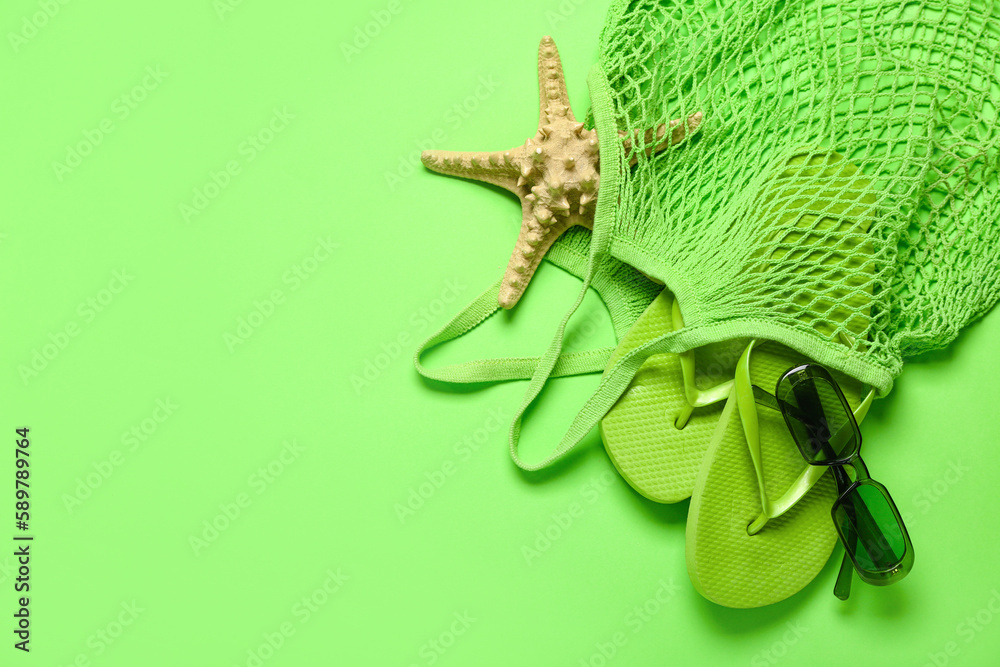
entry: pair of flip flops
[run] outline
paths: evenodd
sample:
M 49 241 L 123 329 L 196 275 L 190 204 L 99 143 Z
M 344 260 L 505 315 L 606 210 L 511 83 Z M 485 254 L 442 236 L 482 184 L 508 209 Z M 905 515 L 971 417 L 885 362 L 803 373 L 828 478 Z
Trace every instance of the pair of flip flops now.
M 691 497 L 686 528 L 686 558 L 689 575 L 696 589 L 708 599 L 726 607 L 744 608 L 764 606 L 790 597 L 812 581 L 829 558 L 838 538 L 829 513 L 838 492 L 831 474 L 804 462 L 779 412 L 755 407 L 752 384 L 770 390 L 786 370 L 811 360 L 779 342 L 735 339 L 676 354 L 658 354 L 647 359 L 622 397 L 601 421 L 600 430 L 607 452 L 620 474 L 639 494 L 659 503 L 675 503 Z M 808 320 L 820 336 L 850 346 L 861 345 L 870 321 L 872 250 L 866 235 L 875 202 L 857 168 L 839 154 L 801 153 L 792 157 L 771 184 L 761 207 L 760 234 L 755 266 L 767 268 L 768 262 L 799 254 L 812 269 L 794 277 L 795 286 L 775 287 L 788 297 L 789 310 Z M 651 304 L 616 348 L 608 368 L 625 354 L 662 334 L 684 327 L 681 305 L 666 288 Z M 874 392 L 843 373 L 833 373 L 858 418 L 863 418 Z M 819 173 L 829 185 L 823 192 L 802 193 L 798 177 L 814 178 Z M 807 195 L 809 200 L 824 202 L 818 211 L 793 205 Z M 815 274 L 817 259 L 824 275 Z

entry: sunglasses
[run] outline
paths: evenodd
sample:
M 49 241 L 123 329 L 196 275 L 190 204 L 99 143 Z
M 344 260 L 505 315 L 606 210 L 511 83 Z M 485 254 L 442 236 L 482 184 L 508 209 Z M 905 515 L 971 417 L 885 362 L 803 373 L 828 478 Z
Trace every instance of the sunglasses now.
M 898 509 L 884 486 L 871 478 L 860 454 L 862 438 L 854 414 L 837 383 L 826 369 L 816 364 L 805 364 L 789 370 L 778 380 L 774 396 L 754 384 L 753 391 L 756 404 L 780 411 L 801 454 L 810 465 L 831 467 L 838 487 L 838 497 L 832 508 L 832 518 L 846 551 L 833 593 L 840 599 L 847 600 L 850 591 L 854 569 L 867 584 L 886 585 L 899 581 L 911 570 L 914 558 L 913 548 Z M 853 482 L 844 468 L 848 466 L 854 470 Z

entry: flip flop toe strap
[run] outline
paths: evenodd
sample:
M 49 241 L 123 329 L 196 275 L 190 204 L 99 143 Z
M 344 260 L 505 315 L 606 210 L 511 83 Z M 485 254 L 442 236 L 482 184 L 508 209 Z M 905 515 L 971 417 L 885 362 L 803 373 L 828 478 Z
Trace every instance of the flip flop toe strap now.
M 755 473 L 760 495 L 761 513 L 747 528 L 748 535 L 753 535 L 761 531 L 769 520 L 779 517 L 798 503 L 823 475 L 827 470 L 827 466 L 810 465 L 804 462 L 805 468 L 782 496 L 774 501 L 769 499 L 766 489 L 762 459 L 760 434 L 757 413 L 757 406 L 749 371 L 749 359 L 752 350 L 757 341 L 753 340 L 748 345 L 738 362 L 735 377 L 735 387 L 737 406 Z M 872 388 L 860 405 L 853 411 L 859 425 L 867 413 L 876 392 Z

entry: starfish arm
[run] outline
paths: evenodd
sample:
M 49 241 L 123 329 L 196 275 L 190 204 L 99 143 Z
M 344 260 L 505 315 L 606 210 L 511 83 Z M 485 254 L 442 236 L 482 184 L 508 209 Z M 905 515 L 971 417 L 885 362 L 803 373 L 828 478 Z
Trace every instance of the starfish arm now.
M 516 305 L 545 255 L 558 237 L 570 225 L 553 220 L 554 224 L 550 226 L 541 224 L 532 213 L 532 204 L 525 202 L 523 209 L 524 215 L 520 231 L 511 256 L 499 291 L 498 300 L 500 306 L 506 309 L 511 309 Z
M 520 195 L 520 190 L 517 185 L 520 174 L 521 153 L 523 149 L 519 148 L 508 151 L 484 152 L 464 152 L 431 150 L 422 152 L 421 161 L 427 168 L 440 173 L 491 183 Z
M 622 137 L 624 150 L 626 155 L 630 153 L 634 142 L 641 147 L 647 157 L 662 150 L 670 145 L 678 143 L 687 135 L 695 132 L 700 126 L 704 116 L 701 112 L 694 113 L 684 122 L 680 119 L 671 120 L 668 124 L 659 124 L 655 130 L 649 128 L 645 132 L 637 130 L 630 134 L 621 130 L 618 134 Z M 637 163 L 637 155 L 633 155 L 630 161 L 630 166 Z M 668 125 L 671 131 L 667 133 Z
M 575 119 L 570 108 L 562 66 L 554 41 L 546 35 L 540 42 L 538 53 L 538 72 L 540 103 L 540 115 L 537 133 L 522 145 L 504 152 L 472 152 L 424 151 L 421 157 L 423 164 L 432 171 L 489 183 L 507 189 L 518 196 L 522 204 L 522 223 L 498 295 L 499 305 L 508 310 L 516 305 L 545 255 L 561 234 L 574 225 L 592 228 L 600 182 L 599 169 L 599 147 L 597 134 Z M 696 132 L 702 124 L 703 116 L 699 111 L 685 119 L 677 119 L 650 129 L 619 133 L 622 145 L 634 166 L 640 153 L 650 156 Z
M 575 121 L 570 105 L 560 58 L 555 44 L 551 36 L 544 36 L 539 44 L 538 65 L 539 90 L 540 98 L 540 109 L 539 128 L 563 117 L 571 121 Z

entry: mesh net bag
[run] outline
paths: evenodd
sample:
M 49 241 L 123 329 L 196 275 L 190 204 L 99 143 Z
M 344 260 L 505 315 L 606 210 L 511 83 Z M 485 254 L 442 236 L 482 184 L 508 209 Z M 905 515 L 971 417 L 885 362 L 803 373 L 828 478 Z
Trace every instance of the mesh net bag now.
M 619 201 L 610 221 L 608 252 L 665 283 L 677 294 L 687 325 L 703 330 L 689 345 L 742 335 L 776 339 L 888 392 L 904 357 L 944 346 L 997 300 L 1000 245 L 998 182 L 1000 11 L 992 2 L 778 1 L 727 1 L 657 2 L 614 2 L 600 40 L 600 67 L 609 87 L 610 114 L 618 128 L 632 134 L 701 111 L 705 117 L 700 130 L 675 147 L 650 157 L 636 148 L 617 165 Z
M 616 339 L 623 337 L 663 287 L 656 284 L 630 266 L 610 258 L 601 264 L 591 283 L 609 312 Z M 546 254 L 546 259 L 575 277 L 582 278 L 586 273 L 590 249 L 591 231 L 577 225 L 563 233 Z
M 511 456 L 527 470 L 547 466 L 577 444 L 617 400 L 646 358 L 740 337 L 774 340 L 887 393 L 902 369 L 903 358 L 948 345 L 962 328 L 988 310 L 997 301 L 1000 234 L 998 184 L 1000 7 L 990 2 L 890 2 L 883 0 L 691 0 L 687 2 L 619 1 L 613 2 L 600 37 L 600 56 L 589 77 L 592 107 L 585 123 L 596 129 L 600 144 L 600 184 L 588 272 L 590 276 L 611 256 L 666 284 L 680 304 L 686 327 L 666 333 L 623 356 L 603 374 L 599 385 L 549 458 L 529 466 L 518 459 L 522 415 L 539 394 L 559 359 L 564 329 L 583 296 L 567 314 L 533 376 L 510 430 Z M 679 143 L 657 154 L 636 143 L 624 147 L 618 136 L 642 136 L 665 122 L 702 113 L 702 123 Z

